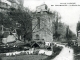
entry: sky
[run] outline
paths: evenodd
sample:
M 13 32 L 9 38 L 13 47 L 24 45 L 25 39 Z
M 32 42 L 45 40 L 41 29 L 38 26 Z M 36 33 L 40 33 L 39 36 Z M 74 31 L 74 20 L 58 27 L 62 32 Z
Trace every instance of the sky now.
M 29 9 L 33 11 L 36 10 L 36 6 L 42 5 L 41 4 L 44 4 L 44 3 L 47 4 L 51 11 L 56 11 L 59 12 L 60 15 L 61 15 L 62 19 L 61 19 L 61 22 L 62 22 L 66 24 L 69 25 L 69 27 L 76 34 L 76 25 L 77 25 L 77 23 L 80 20 L 80 6 L 70 6 L 70 5 L 80 5 L 80 3 L 79 0 L 24 0 L 24 7 L 28 7 Z M 66 5 L 68 5 L 68 6 L 55 6 L 55 5 L 62 5 L 61 3 L 64 3 L 63 5 L 66 3 Z M 53 5 L 54 5 L 54 6 Z

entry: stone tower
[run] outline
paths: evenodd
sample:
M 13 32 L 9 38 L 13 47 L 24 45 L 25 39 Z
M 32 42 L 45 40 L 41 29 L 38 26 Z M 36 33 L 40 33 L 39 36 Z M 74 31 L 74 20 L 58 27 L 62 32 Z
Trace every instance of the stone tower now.
M 33 14 L 34 19 L 33 17 L 32 24 L 32 31 L 33 29 L 32 38 L 34 40 L 44 40 L 46 42 L 52 42 L 53 40 L 53 33 L 52 26 L 53 28 L 52 23 L 54 20 L 55 20 L 52 13 L 49 12 L 49 9 L 47 5 L 45 4 L 43 4 L 37 7 L 36 8 L 36 12 L 37 13 Z

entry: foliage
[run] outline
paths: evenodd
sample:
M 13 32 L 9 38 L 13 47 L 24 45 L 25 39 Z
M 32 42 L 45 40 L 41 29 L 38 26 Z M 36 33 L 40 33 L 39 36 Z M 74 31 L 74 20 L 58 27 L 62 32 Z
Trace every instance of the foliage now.
M 77 31 L 77 35 L 78 37 L 78 32 L 80 29 L 80 21 L 78 21 L 76 29 Z
M 11 19 L 17 23 L 21 24 L 21 26 L 19 27 L 15 27 L 16 30 L 16 28 L 20 29 L 19 32 L 21 29 L 21 34 L 19 33 L 18 35 L 23 35 L 25 41 L 26 40 L 31 40 L 31 33 L 32 29 L 31 24 L 32 26 L 31 20 L 32 20 L 30 15 L 28 14 L 29 13 L 21 10 L 17 10 L 9 12 L 10 19 L 11 18 L 13 18 Z
M 20 35 L 26 40 L 31 40 L 32 36 L 32 18 L 28 12 L 20 9 L 16 9 L 12 10 L 12 8 L 9 13 L 8 11 L 5 13 L 0 13 L 0 25 L 2 25 L 6 28 L 8 28 L 12 30 L 16 29 L 17 31 L 17 33 L 20 37 Z M 18 23 L 20 26 L 17 26 Z
M 4 27 L 8 28 L 12 26 L 12 24 L 8 15 L 6 14 L 8 13 L 0 13 L 0 25 L 4 25 Z
M 67 25 L 63 23 L 58 21 L 61 19 L 61 15 L 60 17 L 58 12 L 54 12 L 55 16 L 55 22 L 53 24 L 55 29 L 55 33 L 53 35 L 54 39 L 59 41 L 64 40 L 66 41 L 76 39 L 76 35 L 69 29 L 68 25 Z M 56 13 L 57 13 L 57 14 L 56 15 Z

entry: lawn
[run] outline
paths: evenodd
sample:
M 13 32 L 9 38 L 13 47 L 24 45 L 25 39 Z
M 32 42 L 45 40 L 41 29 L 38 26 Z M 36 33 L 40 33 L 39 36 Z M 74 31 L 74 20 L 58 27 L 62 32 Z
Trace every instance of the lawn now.
M 54 58 L 54 56 L 55 58 L 57 54 L 58 55 L 62 49 L 61 47 L 55 47 L 54 45 L 53 50 L 54 53 L 50 56 L 42 55 L 24 55 L 14 56 L 6 57 L 2 57 L 2 59 L 0 60 L 50 60 Z
M 2 57 L 2 60 L 42 60 L 48 57 L 44 55 L 20 55 L 22 56 L 18 56 L 8 57 Z

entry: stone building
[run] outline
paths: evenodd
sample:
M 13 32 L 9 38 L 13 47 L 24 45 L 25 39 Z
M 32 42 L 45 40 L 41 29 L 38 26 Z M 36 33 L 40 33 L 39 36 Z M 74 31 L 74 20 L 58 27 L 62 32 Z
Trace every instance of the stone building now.
M 8 0 L 11 4 L 11 8 L 15 8 L 16 9 L 24 7 L 23 6 L 24 0 Z
M 78 21 L 76 29 L 77 29 L 77 38 L 78 46 L 80 46 L 80 21 Z
M 9 11 L 10 5 L 7 3 L 1 0 L 0 1 L 0 12 L 4 12 L 5 13 L 7 11 Z
M 40 13 L 41 12 L 45 12 L 49 11 L 49 9 L 47 5 L 46 4 L 42 4 L 42 5 L 36 7 L 36 12 Z
M 53 40 L 53 28 L 52 30 L 53 24 L 52 23 L 54 22 L 55 18 L 54 19 L 54 14 L 50 13 L 49 10 L 48 6 L 45 4 L 43 4 L 37 7 L 36 8 L 36 13 L 33 14 L 33 18 L 34 17 L 32 21 L 32 31 L 33 29 L 32 38 L 34 40 L 44 40 L 46 42 L 52 42 Z

